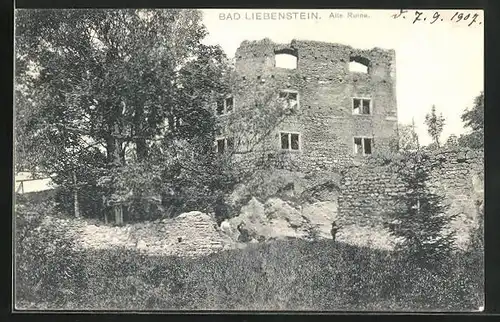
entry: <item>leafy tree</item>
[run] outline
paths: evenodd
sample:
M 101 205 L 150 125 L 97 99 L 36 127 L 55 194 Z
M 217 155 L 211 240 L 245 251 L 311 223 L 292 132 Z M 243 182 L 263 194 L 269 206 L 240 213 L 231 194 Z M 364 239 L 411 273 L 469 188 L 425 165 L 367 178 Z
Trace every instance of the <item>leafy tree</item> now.
M 445 124 L 445 120 L 441 112 L 438 116 L 435 105 L 433 105 L 430 113 L 427 114 L 425 118 L 425 123 L 427 126 L 429 135 L 430 135 L 433 140 L 435 145 L 439 148 L 440 144 L 439 140 L 443 130 L 443 128 Z
M 399 150 L 404 151 L 415 150 L 419 149 L 419 145 L 418 136 L 415 130 L 414 124 L 399 124 L 398 129 Z
M 48 173 L 55 173 L 54 181 L 60 185 L 60 205 L 70 205 L 73 198 L 75 213 L 80 205 L 84 215 L 108 212 L 95 209 L 96 204 L 113 211 L 117 224 L 124 219 L 143 219 L 155 216 L 151 206 L 159 210 L 164 207 L 172 215 L 182 211 L 221 208 L 224 198 L 234 184 L 244 179 L 253 169 L 237 172 L 236 150 L 226 155 L 216 155 L 213 146 L 216 134 L 221 130 L 214 117 L 213 102 L 238 88 L 230 88 L 231 80 L 235 75 L 227 58 L 218 46 L 205 46 L 201 42 L 207 33 L 201 23 L 201 13 L 195 10 L 125 10 L 20 10 L 16 16 L 16 79 L 19 89 L 15 98 L 30 102 L 18 117 L 17 137 L 23 149 L 36 156 L 33 163 Z M 242 106 L 233 116 L 245 122 L 229 122 L 227 129 L 236 136 L 243 134 L 245 147 L 239 151 L 256 151 L 264 140 L 271 139 L 276 124 L 283 120 L 283 104 L 277 102 L 278 93 L 259 93 L 255 99 L 255 106 Z M 257 153 L 260 157 L 266 155 L 262 149 Z
M 449 147 L 457 147 L 458 145 L 458 139 L 456 135 L 455 134 L 451 134 L 446 141 L 445 145 Z
M 389 226 L 390 233 L 400 240 L 397 249 L 406 253 L 409 259 L 435 266 L 443 257 L 449 255 L 454 248 L 456 233 L 447 226 L 458 215 L 447 214 L 449 207 L 445 202 L 444 197 L 438 193 L 433 191 L 429 184 L 430 174 L 432 167 L 440 165 L 432 165 L 428 155 L 422 151 L 404 153 L 402 157 L 395 162 L 395 169 L 405 186 L 405 193 L 394 198 L 394 209 L 389 215 L 393 221 Z
M 154 169 L 150 166 L 158 161 L 156 152 L 162 148 L 175 152 L 174 143 L 178 141 L 197 147 L 191 150 L 205 151 L 209 141 L 211 146 L 214 122 L 206 105 L 212 92 L 220 90 L 225 66 L 224 56 L 220 48 L 200 44 L 207 32 L 201 24 L 201 13 L 195 10 L 127 10 L 19 10 L 16 14 L 16 81 L 21 89 L 15 94 L 19 99 L 32 100 L 28 113 L 18 113 L 17 137 L 25 143 L 22 148 L 37 155 L 36 164 L 40 164 L 47 173 L 56 173 L 55 181 L 60 184 L 61 191 L 80 190 L 93 190 L 113 208 L 117 222 L 122 223 L 124 207 L 130 208 L 130 200 L 143 199 L 157 187 L 154 183 L 147 189 L 141 183 L 156 182 L 161 179 L 144 182 L 134 173 L 148 174 L 156 178 L 165 179 L 162 174 L 181 175 L 169 169 Z M 195 164 L 204 158 L 192 159 Z M 198 148 L 202 141 L 205 148 Z M 173 159 L 179 156 L 170 154 Z
M 469 147 L 475 149 L 484 148 L 484 92 L 481 92 L 474 100 L 474 106 L 470 109 L 466 109 L 466 111 L 462 114 L 461 118 L 464 123 L 466 127 L 471 129 L 471 133 L 467 134 L 461 135 L 459 139 L 459 144 L 462 146 Z

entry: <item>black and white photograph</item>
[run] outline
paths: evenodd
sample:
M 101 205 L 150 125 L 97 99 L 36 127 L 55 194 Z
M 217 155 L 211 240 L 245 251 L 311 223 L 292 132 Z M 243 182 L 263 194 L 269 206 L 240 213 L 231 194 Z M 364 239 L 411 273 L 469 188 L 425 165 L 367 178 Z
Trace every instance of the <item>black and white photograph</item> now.
M 14 13 L 13 241 L 13 307 L 16 311 L 153 312 L 177 311 L 336 312 L 480 312 L 484 310 L 484 10 L 465 9 L 413 10 L 282 9 L 16 9 Z

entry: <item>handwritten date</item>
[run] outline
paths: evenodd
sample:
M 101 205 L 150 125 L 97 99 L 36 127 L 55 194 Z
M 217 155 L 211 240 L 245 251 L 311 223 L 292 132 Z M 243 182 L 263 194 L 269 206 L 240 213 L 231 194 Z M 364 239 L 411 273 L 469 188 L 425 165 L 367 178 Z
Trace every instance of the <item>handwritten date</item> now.
M 469 27 L 475 24 L 480 25 L 482 24 L 478 13 L 473 13 L 461 12 L 457 11 L 452 15 L 447 17 L 439 12 L 440 11 L 436 11 L 431 15 L 427 14 L 421 11 L 415 10 L 413 15 L 407 10 L 401 9 L 398 13 L 391 15 L 392 18 L 397 19 L 405 19 L 410 18 L 413 24 L 427 22 L 433 24 L 437 22 L 448 21 L 459 23 L 466 23 Z

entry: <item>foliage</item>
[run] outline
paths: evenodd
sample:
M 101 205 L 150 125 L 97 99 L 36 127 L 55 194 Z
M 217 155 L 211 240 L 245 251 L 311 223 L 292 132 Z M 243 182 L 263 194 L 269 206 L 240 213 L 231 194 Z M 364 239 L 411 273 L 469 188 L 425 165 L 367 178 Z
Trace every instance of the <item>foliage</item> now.
M 438 148 L 440 147 L 440 145 L 439 140 L 443 130 L 445 124 L 445 120 L 441 112 L 438 116 L 435 105 L 433 105 L 430 113 L 427 114 L 425 118 L 425 124 L 427 125 L 428 131 L 429 134 Z
M 476 208 L 477 210 L 476 215 L 478 220 L 476 228 L 473 231 L 471 238 L 471 242 L 470 244 L 471 250 L 479 250 L 483 255 L 484 245 L 484 205 L 483 201 L 476 201 Z
M 400 124 L 398 127 L 398 133 L 399 145 L 398 143 L 399 150 L 405 151 L 416 150 L 420 147 L 419 146 L 418 136 L 416 132 L 413 124 Z
M 445 146 L 452 148 L 455 148 L 459 146 L 459 144 L 457 136 L 453 134 L 451 134 L 448 138 L 445 144 Z
M 373 152 L 372 157 L 378 164 L 382 165 L 387 165 L 391 164 L 395 162 L 400 162 L 404 157 L 404 153 L 409 151 L 400 151 L 402 152 L 391 150 L 379 150 Z
M 118 249 L 82 251 L 74 262 L 85 263 L 81 270 L 84 283 L 80 285 L 75 278 L 69 285 L 75 296 L 66 296 L 61 293 L 61 284 L 50 285 L 43 283 L 43 289 L 49 293 L 32 299 L 35 308 L 44 306 L 49 309 L 72 308 L 94 310 L 253 310 L 437 310 L 466 310 L 475 309 L 482 304 L 481 276 L 477 275 L 477 266 L 468 253 L 460 253 L 453 257 L 442 257 L 442 261 L 447 267 L 447 271 L 442 273 L 431 271 L 417 263 L 409 262 L 398 254 L 325 241 L 310 242 L 297 240 L 250 245 L 246 249 L 227 251 L 199 258 L 187 258 L 144 255 L 132 250 Z M 31 272 L 50 278 L 49 270 L 39 271 L 39 263 L 26 261 Z M 68 264 L 68 258 L 58 256 L 52 264 L 54 268 Z M 18 301 L 24 301 L 28 293 L 18 293 Z M 17 288 L 26 288 L 18 279 Z
M 55 305 L 63 305 L 67 300 L 77 296 L 81 296 L 80 292 L 84 286 L 82 257 L 76 250 L 74 241 L 70 238 L 65 236 L 65 232 L 56 227 L 52 227 L 42 224 L 44 216 L 53 211 L 53 206 L 49 202 L 35 205 L 25 205 L 16 211 L 15 256 L 15 264 L 16 300 L 22 299 L 29 302 L 36 302 L 42 299 L 51 302 Z
M 404 184 L 405 193 L 395 197 L 395 207 L 390 216 L 394 221 L 389 227 L 391 233 L 401 241 L 397 248 L 408 254 L 410 261 L 422 262 L 432 266 L 440 264 L 442 259 L 450 254 L 454 250 L 455 232 L 449 229 L 448 225 L 457 216 L 446 213 L 450 206 L 445 203 L 443 196 L 433 191 L 430 182 L 430 171 L 432 167 L 437 166 L 430 162 L 430 157 L 424 152 L 419 151 L 415 152 L 408 152 L 397 162 L 393 166 Z
M 231 160 L 232 167 L 238 169 L 237 177 L 239 182 L 244 182 L 254 175 L 255 170 L 272 167 L 278 168 L 285 162 L 293 166 L 294 160 L 287 158 L 287 154 L 282 152 L 278 144 L 279 140 L 278 126 L 287 118 L 293 118 L 297 111 L 297 103 L 292 97 L 282 96 L 278 88 L 256 84 L 250 89 L 244 84 L 236 80 L 243 76 L 233 71 L 228 81 L 231 86 L 231 92 L 245 92 L 244 98 L 238 104 L 237 110 L 223 116 L 220 120 L 217 135 L 232 139 L 234 146 L 232 150 L 225 153 Z
M 203 45 L 202 41 L 206 34 L 199 11 L 175 9 L 163 10 L 20 10 L 16 16 L 16 138 L 18 161 L 25 167 L 39 166 L 44 172 L 57 175 L 55 179 L 61 190 L 60 200 L 70 201 L 76 188 L 79 192 L 84 215 L 89 216 L 96 213 L 88 204 L 100 205 L 99 214 L 113 201 L 119 202 L 121 207 L 126 206 L 131 218 L 145 218 L 151 205 L 151 196 L 162 192 L 183 190 L 186 186 L 161 186 L 161 182 L 185 184 L 185 168 L 192 172 L 208 173 L 216 167 L 210 163 L 214 158 L 198 157 L 212 149 L 215 132 L 215 123 L 210 104 L 214 93 L 225 93 L 229 68 L 226 57 L 219 47 Z M 187 158 L 179 154 L 193 150 L 197 157 Z M 177 201 L 186 198 L 183 194 L 173 196 Z M 184 149 L 175 149 L 177 144 L 183 145 Z M 180 159 L 188 163 L 182 168 Z M 212 180 L 219 180 L 216 172 Z M 203 185 L 216 183 L 202 181 Z
M 279 93 L 272 89 L 256 88 L 252 92 L 254 96 L 248 105 L 244 105 L 239 108 L 238 112 L 228 116 L 224 131 L 234 136 L 235 142 L 235 151 L 242 153 L 260 152 L 263 156 L 267 152 L 264 148 L 264 144 L 270 140 L 273 140 L 275 133 L 276 126 L 283 122 L 287 114 L 283 107 L 283 103 L 278 98 Z M 289 113 L 293 113 L 292 109 Z
M 214 101 L 237 89 L 230 86 L 235 75 L 229 62 L 220 47 L 201 44 L 207 33 L 201 22 L 201 13 L 196 10 L 143 10 L 128 9 L 124 10 L 40 10 L 20 11 L 16 18 L 16 102 L 17 106 L 16 149 L 19 166 L 30 168 L 37 166 L 44 172 L 56 175 L 54 180 L 60 187 L 58 199 L 65 211 L 70 212 L 76 194 L 84 217 L 117 210 L 128 220 L 152 219 L 165 210 L 168 216 L 191 210 L 217 210 L 218 217 L 227 216 L 225 197 L 234 185 L 252 174 L 255 164 L 246 167 L 236 155 L 254 154 L 256 163 L 265 160 L 270 155 L 262 149 L 264 140 L 274 140 L 273 129 L 283 120 L 284 108 L 277 92 L 256 89 L 254 102 L 227 116 L 227 123 L 219 128 L 213 113 Z M 223 155 L 216 155 L 213 146 L 216 134 L 234 136 L 235 149 Z
M 462 135 L 459 138 L 459 144 L 462 146 L 469 147 L 475 149 L 484 148 L 484 92 L 481 92 L 474 100 L 474 104 L 472 108 L 467 110 L 462 114 L 461 118 L 465 125 L 467 127 L 471 129 L 471 133 Z
M 161 192 L 163 196 L 164 205 L 170 209 L 168 213 L 177 214 L 188 211 L 197 210 L 207 212 L 214 211 L 214 207 L 224 202 L 224 197 L 233 186 L 237 180 L 234 173 L 230 170 L 230 160 L 218 158 L 213 151 L 211 142 L 210 146 L 206 145 L 204 149 L 200 148 L 195 145 L 178 145 L 175 150 L 169 149 L 165 149 L 164 153 L 159 159 L 166 163 L 171 159 L 171 164 L 165 168 L 162 174 L 163 183 Z M 174 158 L 170 157 L 171 153 L 175 153 L 180 157 Z

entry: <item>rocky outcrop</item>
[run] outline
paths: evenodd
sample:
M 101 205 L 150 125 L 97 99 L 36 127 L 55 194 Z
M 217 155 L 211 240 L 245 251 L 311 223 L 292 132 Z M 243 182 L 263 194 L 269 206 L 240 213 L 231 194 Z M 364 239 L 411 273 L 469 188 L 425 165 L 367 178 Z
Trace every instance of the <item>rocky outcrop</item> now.
M 332 224 L 337 218 L 337 210 L 338 206 L 336 201 L 325 201 L 309 204 L 305 204 L 302 208 L 302 215 L 308 220 L 312 227 L 316 232 L 317 236 L 321 238 L 332 238 L 330 232 Z
M 273 197 L 261 202 L 254 197 L 244 206 L 242 207 L 239 215 L 223 222 L 220 227 L 226 227 L 225 230 L 232 240 L 238 241 L 244 228 L 254 241 L 263 241 L 273 239 L 300 238 L 306 239 L 315 238 L 331 238 L 330 231 L 332 222 L 335 220 L 336 208 L 336 202 L 331 201 L 312 203 L 314 204 L 297 205 L 289 201 L 285 201 L 279 198 Z

